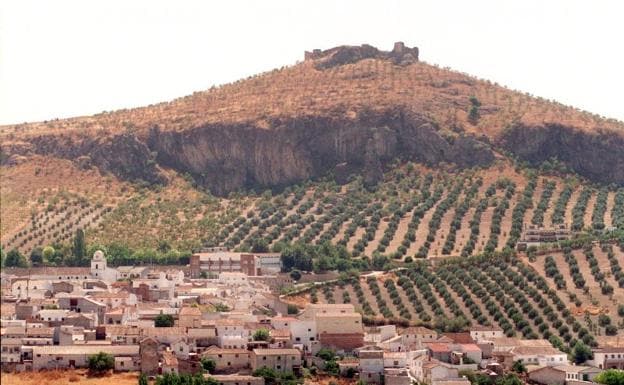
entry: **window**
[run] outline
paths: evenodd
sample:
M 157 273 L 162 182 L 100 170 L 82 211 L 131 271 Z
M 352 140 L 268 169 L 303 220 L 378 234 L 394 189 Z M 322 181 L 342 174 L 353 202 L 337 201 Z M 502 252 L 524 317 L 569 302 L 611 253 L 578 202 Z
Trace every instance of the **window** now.
M 277 364 L 276 369 L 280 370 L 278 369 L 281 369 L 281 367 L 282 366 L 278 365 Z

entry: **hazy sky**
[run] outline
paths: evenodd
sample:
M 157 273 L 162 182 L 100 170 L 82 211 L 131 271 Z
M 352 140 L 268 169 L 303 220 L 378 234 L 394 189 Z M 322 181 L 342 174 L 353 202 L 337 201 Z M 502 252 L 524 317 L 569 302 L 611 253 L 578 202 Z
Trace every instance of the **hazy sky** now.
M 494 0 L 490 1 L 319 1 L 205 1 L 157 0 L 55 1 L 1 0 L 0 5 L 0 124 L 24 122 L 91 114 L 114 109 L 139 106 L 167 100 L 301 60 L 305 49 L 328 48 L 338 45 L 367 43 L 388 50 L 396 40 L 420 47 L 421 60 L 455 69 L 607 116 L 624 120 L 624 42 L 624 1 L 523 0 L 519 1 Z

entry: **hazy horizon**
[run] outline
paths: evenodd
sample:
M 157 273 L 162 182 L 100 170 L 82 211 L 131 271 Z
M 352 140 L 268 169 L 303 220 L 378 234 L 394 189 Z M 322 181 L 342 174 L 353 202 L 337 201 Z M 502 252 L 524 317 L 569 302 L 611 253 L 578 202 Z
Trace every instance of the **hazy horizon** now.
M 65 0 L 56 2 L 6 1 L 0 4 L 0 125 L 95 114 L 104 111 L 138 107 L 170 100 L 303 60 L 303 51 L 340 45 L 369 44 L 388 51 L 396 40 L 420 48 L 421 60 L 490 80 L 513 89 L 550 99 L 604 116 L 624 121 L 619 92 L 624 86 L 624 54 L 615 46 L 619 36 L 624 36 L 624 26 L 618 19 L 624 9 L 618 2 L 601 1 L 592 3 L 558 0 L 543 4 L 538 1 L 507 2 L 485 1 L 470 4 L 458 1 L 389 2 L 383 7 L 363 1 L 298 3 L 279 1 L 264 3 L 240 1 L 217 4 L 187 1 L 178 2 L 150 1 L 91 3 Z

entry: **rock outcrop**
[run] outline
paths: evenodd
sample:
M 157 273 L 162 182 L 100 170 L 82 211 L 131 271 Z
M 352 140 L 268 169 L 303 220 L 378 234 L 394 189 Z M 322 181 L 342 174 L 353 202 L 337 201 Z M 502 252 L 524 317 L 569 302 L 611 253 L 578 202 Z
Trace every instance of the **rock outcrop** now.
M 338 66 L 357 62 L 364 59 L 375 58 L 389 60 L 397 65 L 408 65 L 418 61 L 419 51 L 417 47 L 410 48 L 405 46 L 403 42 L 396 42 L 392 51 L 382 51 L 372 46 L 366 44 L 359 46 L 341 46 L 322 51 L 317 48 L 311 52 L 305 51 L 305 60 L 312 60 L 316 61 L 315 68 L 322 70 Z
M 148 141 L 149 148 L 157 154 L 157 162 L 163 166 L 190 173 L 199 183 L 208 187 L 215 193 L 222 194 L 242 188 L 255 188 L 278 187 L 333 173 L 343 182 L 350 173 L 362 173 L 367 184 L 373 184 L 381 178 L 383 168 L 395 159 L 411 160 L 433 165 L 443 162 L 454 163 L 461 167 L 469 167 L 477 165 L 488 166 L 494 159 L 493 153 L 487 144 L 470 137 L 459 139 L 451 143 L 441 136 L 427 119 L 417 114 L 398 109 L 381 114 L 363 115 L 353 120 L 326 117 L 302 118 L 285 121 L 269 130 L 245 126 L 206 126 L 180 132 L 167 132 L 156 129 L 151 130 Z
M 548 124 L 540 126 L 529 126 L 517 124 L 504 131 L 498 142 L 501 147 L 516 155 L 519 159 L 524 160 L 534 165 L 556 158 L 577 173 L 593 181 L 602 183 L 624 185 L 624 135 L 587 133 L 570 127 L 556 124 Z

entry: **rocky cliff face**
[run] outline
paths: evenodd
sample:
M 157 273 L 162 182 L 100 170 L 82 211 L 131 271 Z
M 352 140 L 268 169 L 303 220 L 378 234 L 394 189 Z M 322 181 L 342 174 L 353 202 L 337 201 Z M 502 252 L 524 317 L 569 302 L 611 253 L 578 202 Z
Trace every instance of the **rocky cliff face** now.
M 450 143 L 438 134 L 430 122 L 420 116 L 397 110 L 382 115 L 364 116 L 355 120 L 338 119 L 326 117 L 302 118 L 284 122 L 270 130 L 241 126 L 231 127 L 207 126 L 181 132 L 164 132 L 154 129 L 149 133 L 148 146 L 157 153 L 157 162 L 161 165 L 192 174 L 194 178 L 217 194 L 222 194 L 241 188 L 283 186 L 336 171 L 341 174 L 362 173 L 368 183 L 375 183 L 381 176 L 381 168 L 396 158 L 417 161 L 432 165 L 442 162 L 456 163 L 460 166 L 489 165 L 494 159 L 493 152 L 487 145 L 467 136 Z
M 160 183 L 166 182 L 159 170 L 159 166 L 171 168 L 181 173 L 189 173 L 199 183 L 218 195 L 244 188 L 267 188 L 284 186 L 331 173 L 344 177 L 354 173 L 363 173 L 366 183 L 373 184 L 381 178 L 384 166 L 396 159 L 411 160 L 431 165 L 442 162 L 455 163 L 461 167 L 486 166 L 495 159 L 489 146 L 471 137 L 461 137 L 451 142 L 441 136 L 432 123 L 422 116 L 397 109 L 383 114 L 363 113 L 356 119 L 328 117 L 307 117 L 271 123 L 274 127 L 267 129 L 244 125 L 227 126 L 211 125 L 178 132 L 164 131 L 154 128 L 145 136 L 139 137 L 129 133 L 98 139 L 87 137 L 39 136 L 27 144 L 3 149 L 6 161 L 34 153 L 71 159 L 83 167 L 95 166 L 106 172 L 110 172 L 126 180 Z
M 36 137 L 27 142 L 23 142 L 8 146 L 2 145 L 2 165 L 10 165 L 23 161 L 31 154 L 45 155 L 72 160 L 79 166 L 84 168 L 91 167 L 97 167 L 103 172 L 109 172 L 123 179 L 138 182 L 145 182 L 149 184 L 165 183 L 166 179 L 161 173 L 154 160 L 154 156 L 146 145 L 133 134 L 126 133 L 118 135 L 103 137 L 94 137 L 86 136 L 74 137 L 59 135 L 44 135 Z
M 71 159 L 83 167 L 96 167 L 126 180 L 154 183 L 167 183 L 159 167 L 171 168 L 181 173 L 188 173 L 201 185 L 220 195 L 243 188 L 265 188 L 280 187 L 332 173 L 340 181 L 345 181 L 351 173 L 362 174 L 366 183 L 374 184 L 381 178 L 383 169 L 396 159 L 410 160 L 434 166 L 442 162 L 455 164 L 460 167 L 489 166 L 494 160 L 494 152 L 487 139 L 464 135 L 449 138 L 441 135 L 432 122 L 420 114 L 398 108 L 381 113 L 361 111 L 356 119 L 340 118 L 344 113 L 324 117 L 316 116 L 271 122 L 271 129 L 245 125 L 209 125 L 181 131 L 161 131 L 157 127 L 139 136 L 129 133 L 103 137 L 50 135 L 37 137 L 30 141 L 2 147 L 2 164 L 9 165 L 22 161 L 31 153 Z M 506 149 L 524 160 L 537 164 L 555 157 L 583 176 L 598 182 L 624 184 L 624 136 L 590 134 L 559 125 L 533 127 L 517 125 L 504 131 L 500 138 L 494 138 L 494 147 Z
M 593 181 L 604 183 L 612 183 L 624 185 L 624 135 L 587 133 L 565 126 L 553 124 L 536 127 L 531 127 L 519 124 L 504 131 L 497 142 L 504 148 L 526 161 L 534 165 L 555 158 L 565 163 L 569 168 Z

